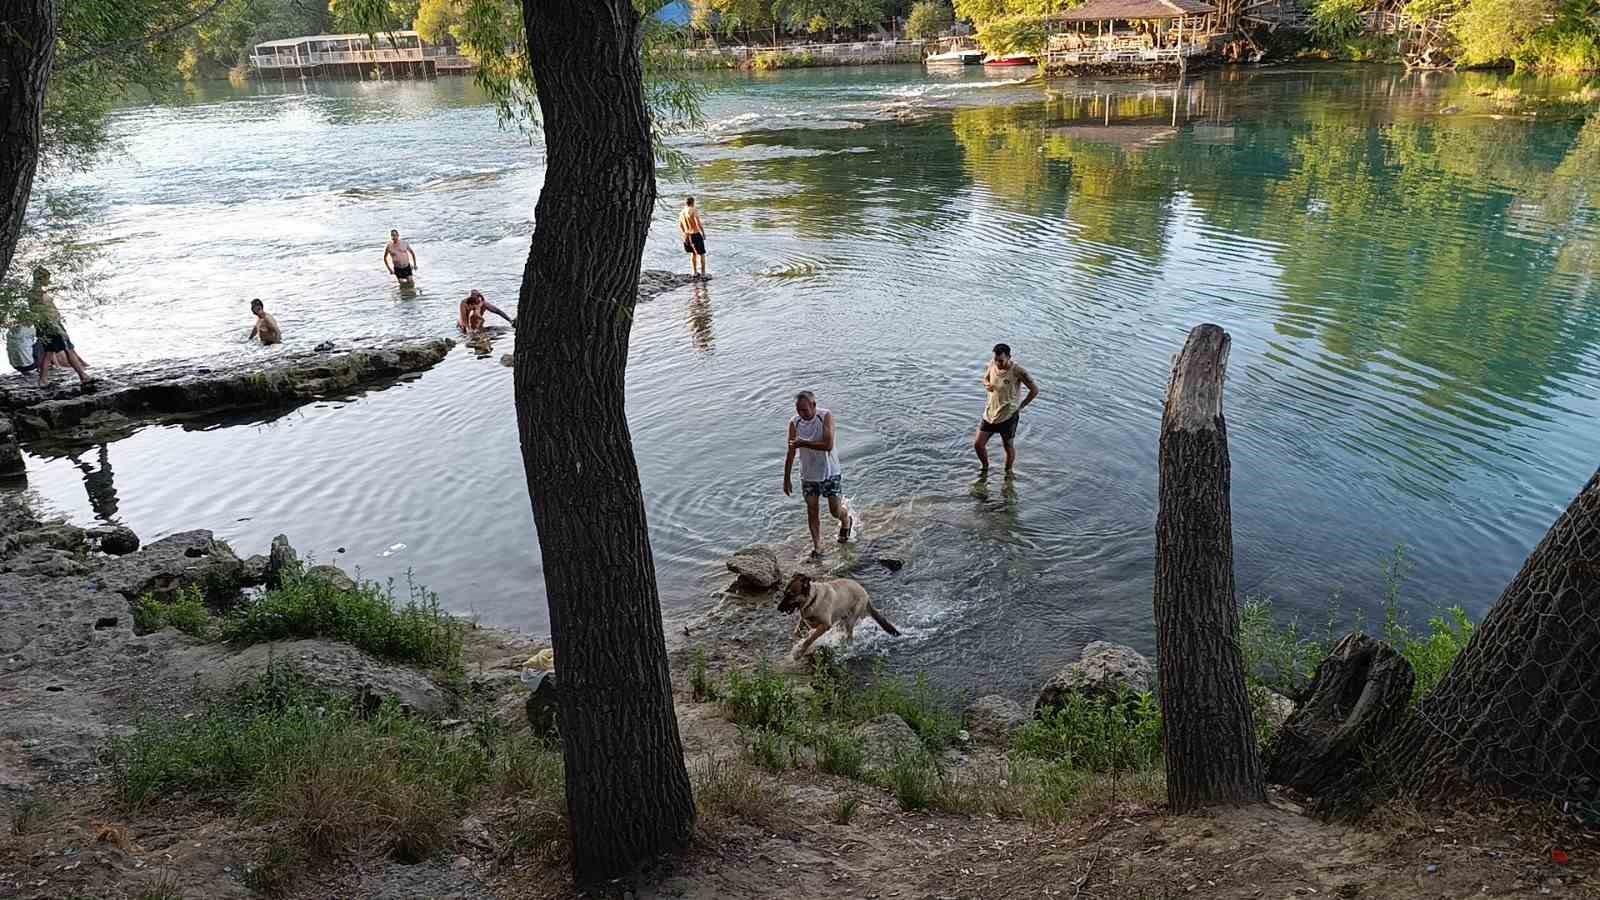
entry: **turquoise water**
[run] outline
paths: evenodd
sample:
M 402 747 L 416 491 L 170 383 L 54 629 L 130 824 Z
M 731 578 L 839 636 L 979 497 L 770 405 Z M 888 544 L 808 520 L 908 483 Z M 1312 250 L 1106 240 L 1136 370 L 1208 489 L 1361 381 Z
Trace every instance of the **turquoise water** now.
M 1157 430 L 1170 359 L 1194 323 L 1217 321 L 1234 337 L 1227 389 L 1238 585 L 1309 621 L 1379 607 L 1385 558 L 1403 544 L 1412 570 L 1401 598 L 1416 619 L 1443 603 L 1481 614 L 1600 459 L 1600 115 L 1563 102 L 1585 86 L 1577 81 L 1513 81 L 1537 116 L 1495 105 L 1496 75 L 1408 75 L 1390 68 L 1291 67 L 1211 73 L 1182 87 L 1124 82 L 1024 83 L 976 73 L 931 78 L 913 66 L 715 77 L 704 132 L 674 139 L 694 162 L 687 181 L 665 182 L 645 266 L 686 269 L 671 223 L 683 193 L 698 195 L 707 221 L 712 282 L 661 297 L 637 310 L 629 372 L 629 410 L 668 613 L 704 608 L 726 552 L 804 529 L 800 503 L 781 496 L 783 433 L 793 391 L 810 387 L 837 416 L 847 487 L 875 534 L 905 534 L 911 565 L 863 578 L 906 638 L 865 629 L 856 649 L 961 686 L 1022 692 L 1089 640 L 1108 637 L 1150 650 Z M 446 333 L 467 288 L 514 307 L 542 168 L 538 143 L 503 131 L 467 82 L 209 85 L 181 105 L 128 107 L 115 122 L 125 153 L 90 173 L 47 183 L 96 209 L 108 259 L 105 302 L 68 310 L 75 340 L 93 365 L 219 353 L 271 355 L 243 344 L 249 297 L 263 296 L 295 346 L 372 333 Z M 154 428 L 72 458 L 31 458 L 28 485 L 76 520 L 117 519 L 149 538 L 192 527 L 213 528 L 248 554 L 283 530 L 305 549 L 378 578 L 414 576 L 486 622 L 542 632 L 547 626 L 537 550 L 520 467 L 504 346 L 485 359 L 461 349 L 418 381 L 265 419 Z M 1009 341 L 1045 391 L 1023 420 L 1016 483 L 978 482 L 969 444 L 985 396 L 977 383 L 990 344 Z M 388 228 L 399 227 L 420 253 L 419 295 L 402 298 L 379 262 Z

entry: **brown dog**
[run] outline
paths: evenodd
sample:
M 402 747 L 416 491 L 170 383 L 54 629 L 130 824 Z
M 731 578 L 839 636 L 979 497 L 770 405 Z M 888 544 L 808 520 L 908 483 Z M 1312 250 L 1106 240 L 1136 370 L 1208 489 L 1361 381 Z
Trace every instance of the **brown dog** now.
M 808 651 L 813 643 L 835 625 L 843 622 L 848 640 L 853 638 L 854 626 L 865 616 L 869 616 L 888 634 L 898 636 L 901 632 L 872 605 L 866 589 L 856 581 L 846 578 L 818 581 L 803 573 L 796 573 L 791 579 L 778 606 L 780 613 L 799 611 L 801 622 L 812 627 L 810 634 L 792 656 L 797 660 Z

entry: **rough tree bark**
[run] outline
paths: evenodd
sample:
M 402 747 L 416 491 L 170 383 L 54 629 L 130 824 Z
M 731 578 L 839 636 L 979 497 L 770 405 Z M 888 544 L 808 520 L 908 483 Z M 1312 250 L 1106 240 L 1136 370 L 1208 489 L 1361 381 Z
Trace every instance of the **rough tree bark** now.
M 1424 801 L 1459 796 L 1464 788 L 1497 790 L 1511 796 L 1554 799 L 1586 805 L 1600 804 L 1600 474 L 1598 470 L 1550 529 L 1499 598 L 1443 679 L 1379 757 L 1414 795 Z
M 54 0 L 6 0 L 0 19 L 0 278 L 8 273 L 15 252 L 39 160 L 44 102 L 57 43 L 58 13 Z
M 694 805 L 673 707 L 655 575 L 637 469 L 624 408 L 625 367 L 643 249 L 656 194 L 650 125 L 641 78 L 641 20 L 631 0 L 523 0 L 524 21 L 543 120 L 547 167 L 520 294 L 514 382 L 523 460 L 542 554 L 559 680 L 560 712 L 575 875 L 583 885 L 625 875 L 646 859 L 685 845 L 693 829 Z
M 1234 585 L 1230 498 L 1230 468 L 1221 398 L 1230 337 L 1217 325 L 1203 324 L 1193 330 L 1173 366 L 1160 438 L 1157 555 L 1154 601 L 1158 638 L 1159 697 L 1163 715 L 1169 808 L 1179 814 L 1215 804 L 1241 805 L 1265 801 L 1262 765 L 1256 742 L 1238 637 L 1239 621 Z

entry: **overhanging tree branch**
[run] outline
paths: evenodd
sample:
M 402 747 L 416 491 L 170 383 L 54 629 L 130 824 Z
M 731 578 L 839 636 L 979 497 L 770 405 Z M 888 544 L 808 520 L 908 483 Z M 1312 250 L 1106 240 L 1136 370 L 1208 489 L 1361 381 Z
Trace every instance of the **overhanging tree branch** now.
M 168 27 L 146 35 L 124 41 L 116 42 L 87 50 L 61 60 L 56 66 L 57 71 L 66 70 L 102 57 L 111 55 L 144 46 L 174 35 L 196 25 L 216 12 L 228 0 L 214 0 L 209 5 L 191 17 Z

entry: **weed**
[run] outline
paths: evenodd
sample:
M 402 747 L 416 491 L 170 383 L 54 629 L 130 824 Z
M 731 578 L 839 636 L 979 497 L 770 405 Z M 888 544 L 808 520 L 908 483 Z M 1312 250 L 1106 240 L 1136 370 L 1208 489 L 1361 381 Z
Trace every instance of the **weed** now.
M 133 606 L 134 627 L 137 634 L 149 634 L 170 626 L 190 636 L 206 638 L 211 630 L 212 620 L 202 595 L 198 589 L 191 587 L 183 590 L 171 600 L 162 600 L 150 595 L 141 596 Z
M 788 681 L 763 661 L 749 677 L 738 670 L 729 673 L 722 700 L 729 719 L 736 724 L 785 734 L 798 720 L 800 711 L 799 700 Z
M 708 677 L 707 662 L 703 650 L 697 648 L 693 655 L 691 674 L 691 685 L 692 695 L 695 702 L 706 702 L 718 699 L 718 693 L 715 683 Z
M 821 728 L 815 736 L 812 744 L 816 751 L 818 768 L 824 772 L 848 778 L 859 779 L 865 770 L 865 748 L 860 740 L 836 728 Z
M 51 811 L 50 803 L 40 796 L 30 795 L 19 801 L 15 809 L 10 828 L 13 835 L 20 836 L 34 832 L 49 818 Z
M 766 728 L 755 728 L 741 731 L 745 744 L 745 752 L 754 762 L 771 772 L 781 772 L 789 768 L 793 755 L 788 736 L 781 732 Z
M 1146 771 L 1156 767 L 1162 758 L 1160 710 L 1151 694 L 1126 695 L 1117 703 L 1106 703 L 1077 694 L 1070 695 L 1065 705 L 1050 710 L 1025 724 L 1013 737 L 1012 751 L 1020 756 L 1056 762 L 1074 768 L 1098 772 Z
M 281 837 L 271 840 L 257 858 L 246 866 L 243 873 L 243 880 L 247 888 L 269 896 L 284 894 L 292 885 L 299 872 L 307 865 L 306 854 L 299 846 Z
M 708 758 L 692 767 L 691 778 L 694 787 L 696 803 L 702 819 L 714 824 L 719 820 L 732 819 L 763 826 L 772 820 L 779 798 L 774 790 L 755 770 L 735 760 Z
M 435 667 L 447 673 L 461 673 L 462 625 L 442 610 L 437 595 L 411 584 L 411 597 L 405 604 L 396 603 L 392 587 L 381 588 L 367 582 L 347 591 L 321 578 L 295 575 L 254 602 L 244 606 L 224 620 L 221 636 L 230 643 L 247 644 L 289 639 L 323 637 L 349 643 L 381 659 Z
M 838 825 L 849 825 L 860 806 L 860 800 L 859 796 L 851 794 L 840 796 L 836 801 L 833 808 L 833 822 Z
M 940 786 L 940 776 L 933 758 L 924 750 L 898 753 L 893 763 L 883 772 L 883 778 L 902 809 L 908 811 L 927 809 L 932 805 Z
M 153 881 L 140 889 L 133 897 L 137 900 L 183 900 L 184 896 L 180 881 L 175 873 L 164 870 L 154 877 Z
M 1334 644 L 1338 606 L 1331 606 L 1328 620 L 1319 631 L 1305 628 L 1295 618 L 1280 627 L 1274 620 L 1272 601 L 1264 597 L 1247 598 L 1240 612 L 1240 645 L 1248 673 L 1265 686 L 1289 696 L 1297 696 L 1307 689 L 1317 666 L 1328 654 Z
M 898 714 L 918 735 L 929 750 L 936 752 L 950 746 L 960 728 L 960 717 L 948 700 L 930 687 L 924 675 L 920 674 L 911 683 L 877 672 L 867 687 L 859 692 L 852 705 L 852 716 L 859 720 L 868 720 L 887 712 Z

